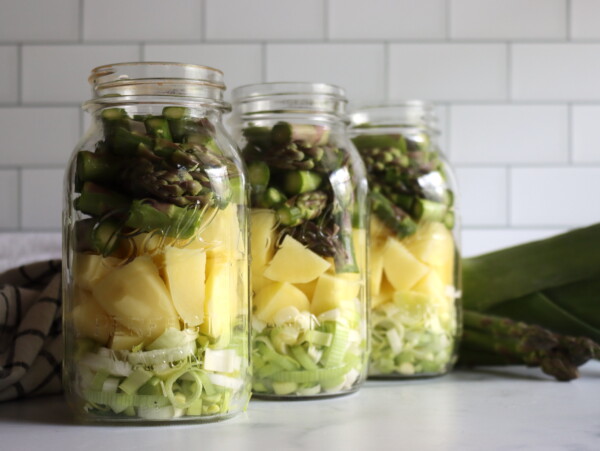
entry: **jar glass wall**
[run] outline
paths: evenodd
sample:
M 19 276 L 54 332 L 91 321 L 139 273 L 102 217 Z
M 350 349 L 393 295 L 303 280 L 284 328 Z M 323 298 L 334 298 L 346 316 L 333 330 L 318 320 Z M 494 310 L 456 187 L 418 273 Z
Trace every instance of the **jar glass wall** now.
M 353 141 L 366 164 L 371 192 L 370 294 L 372 351 L 369 368 L 369 377 L 391 378 L 420 377 L 444 374 L 451 369 L 456 359 L 457 343 L 460 332 L 460 273 L 458 243 L 459 235 L 456 185 L 451 171 L 439 149 L 432 105 L 416 101 L 391 106 L 369 107 L 356 111 L 352 116 L 352 131 Z
M 222 126 L 222 113 L 229 108 L 221 99 L 224 88 L 221 71 L 206 67 L 171 63 L 124 63 L 95 68 L 90 76 L 94 97 L 83 106 L 92 116 L 91 126 L 72 154 L 65 181 L 63 236 L 64 360 L 64 383 L 67 400 L 79 419 L 86 422 L 141 423 L 184 421 L 200 422 L 224 419 L 245 409 L 250 395 L 249 308 L 246 177 L 239 154 Z
M 251 275 L 253 296 L 252 329 L 253 393 L 258 397 L 292 399 L 339 395 L 357 390 L 365 378 L 368 346 L 366 292 L 367 190 L 365 167 L 346 133 L 345 98 L 341 88 L 324 84 L 298 83 L 268 83 L 242 87 L 233 91 L 233 109 L 232 126 L 246 164 L 252 189 L 251 202 Z

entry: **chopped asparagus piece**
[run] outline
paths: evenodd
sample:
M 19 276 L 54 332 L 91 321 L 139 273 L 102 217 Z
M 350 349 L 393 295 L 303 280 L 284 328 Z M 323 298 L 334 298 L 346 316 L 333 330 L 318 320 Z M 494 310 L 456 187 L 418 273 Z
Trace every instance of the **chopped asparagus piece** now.
M 265 163 L 261 161 L 254 161 L 248 164 L 248 174 L 250 183 L 255 193 L 259 194 L 265 191 L 269 183 L 270 175 L 270 171 L 269 166 Z
M 287 199 L 285 195 L 275 187 L 268 187 L 262 194 L 258 196 L 257 205 L 262 208 L 273 208 L 278 206 L 284 203 Z
M 399 134 L 394 135 L 392 134 L 385 134 L 369 135 L 365 134 L 353 138 L 353 141 L 356 147 L 362 152 L 362 148 L 394 148 L 399 150 L 404 153 L 407 149 L 407 144 L 405 138 Z
M 188 238 L 193 235 L 199 224 L 202 215 L 195 209 L 191 209 L 179 207 L 173 204 L 156 202 L 147 202 L 135 199 L 131 204 L 131 207 L 125 224 L 129 227 L 145 232 L 153 231 L 159 229 L 164 235 L 180 238 Z
M 155 138 L 161 138 L 165 140 L 172 141 L 169 125 L 166 119 L 162 117 L 150 117 L 144 120 L 144 125 L 145 123 L 147 133 L 151 136 Z
M 271 143 L 276 146 L 284 146 L 292 142 L 292 125 L 287 122 L 279 122 L 274 125 L 270 132 L 271 136 Z
M 294 227 L 319 216 L 324 210 L 327 204 L 327 195 L 321 191 L 310 192 L 299 194 L 291 198 L 277 210 L 277 214 L 282 225 Z
M 81 194 L 75 201 L 75 208 L 82 212 L 93 216 L 100 217 L 108 213 L 118 212 L 120 210 L 124 210 L 128 208 L 130 204 L 130 199 L 118 193 L 109 190 L 92 182 L 85 182 L 82 188 Z
M 118 164 L 108 157 L 88 151 L 81 151 L 77 153 L 76 172 L 78 179 L 82 182 L 91 181 L 101 183 L 110 183 L 114 181 L 117 176 L 120 169 Z
M 417 220 L 426 221 L 442 221 L 446 218 L 447 207 L 445 204 L 428 200 L 427 199 L 417 198 L 414 203 L 412 211 L 414 216 Z
M 243 134 L 249 144 L 257 146 L 262 149 L 267 148 L 270 144 L 270 129 L 267 127 L 248 127 L 243 130 Z
M 92 252 L 106 256 L 111 254 L 117 247 L 119 243 L 119 236 L 118 234 L 120 229 L 117 222 L 108 220 L 99 223 L 95 218 L 87 218 L 76 222 L 75 227 L 75 247 L 78 252 Z
M 294 195 L 318 189 L 318 188 L 322 181 L 322 176 L 316 172 L 308 171 L 291 171 L 286 174 L 283 184 L 284 191 L 289 195 Z
M 416 231 L 417 227 L 416 223 L 403 210 L 396 206 L 383 195 L 372 191 L 370 194 L 372 202 L 372 210 L 381 220 L 401 238 L 412 234 Z
M 121 156 L 133 156 L 137 154 L 140 146 L 151 149 L 153 145 L 153 140 L 147 136 L 135 131 L 130 131 L 121 126 L 117 126 L 108 141 L 113 154 Z

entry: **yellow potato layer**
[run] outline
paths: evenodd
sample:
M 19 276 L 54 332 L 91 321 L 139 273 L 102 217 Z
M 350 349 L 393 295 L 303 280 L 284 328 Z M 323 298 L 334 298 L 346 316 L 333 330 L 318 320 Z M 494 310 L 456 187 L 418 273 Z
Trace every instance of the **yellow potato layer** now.
M 444 224 L 437 222 L 430 222 L 420 225 L 415 234 L 406 238 L 403 242 L 407 249 L 418 259 L 422 262 L 432 266 L 444 266 L 454 258 L 454 240 L 452 234 Z
M 204 313 L 205 319 L 200 328 L 202 332 L 215 338 L 223 338 L 223 340 L 228 341 L 230 333 L 232 321 L 232 306 L 234 303 L 233 296 L 235 296 L 236 280 L 233 272 L 232 262 L 224 261 L 218 257 L 207 260 L 207 275 Z
M 136 258 L 129 263 L 112 271 L 102 279 L 102 283 L 98 283 L 93 287 L 92 294 L 104 310 L 118 322 L 138 335 L 150 338 L 156 338 L 168 327 L 179 327 L 178 315 L 172 303 L 170 295 L 151 258 L 147 256 L 142 256 Z
M 383 251 L 383 264 L 385 275 L 395 290 L 408 290 L 420 280 L 429 270 L 428 266 L 419 261 L 398 239 L 389 237 Z
M 314 252 L 308 249 L 288 234 L 282 244 L 267 267 L 263 275 L 273 281 L 293 283 L 308 283 L 315 279 L 325 272 L 332 265 L 327 261 Z
M 326 311 L 338 308 L 342 302 L 354 299 L 358 296 L 360 289 L 360 275 L 357 273 L 349 273 L 349 274 L 334 276 L 327 274 L 323 274 L 318 279 L 312 299 L 311 304 L 311 313 L 318 315 Z
M 79 337 L 91 338 L 98 343 L 104 345 L 107 343 L 114 328 L 114 322 L 106 312 L 93 297 L 91 293 L 82 289 L 76 288 L 73 294 L 75 307 L 71 311 L 71 316 L 76 334 Z
M 165 280 L 169 289 L 174 306 L 185 326 L 193 327 L 202 324 L 204 317 L 205 283 L 206 261 L 206 252 L 201 249 L 193 249 L 169 247 L 165 248 L 164 268 Z
M 308 311 L 310 307 L 309 299 L 302 291 L 290 283 L 284 282 L 274 282 L 260 290 L 254 297 L 253 301 L 254 313 L 257 318 L 267 323 L 272 323 L 275 315 L 278 311 L 285 307 L 291 306 L 295 307 L 300 311 Z
M 92 290 L 97 283 L 98 283 L 122 261 L 114 257 L 106 257 L 96 254 L 75 253 L 73 267 L 73 279 L 77 285 L 86 290 Z

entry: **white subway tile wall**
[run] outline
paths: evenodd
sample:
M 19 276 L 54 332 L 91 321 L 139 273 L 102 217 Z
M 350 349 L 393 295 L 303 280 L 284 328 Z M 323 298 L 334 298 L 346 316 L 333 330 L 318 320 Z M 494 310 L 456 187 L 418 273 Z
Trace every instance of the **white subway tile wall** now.
M 600 221 L 600 26 L 600 0 L 371 0 L 367 3 L 356 0 L 175 0 L 168 2 L 159 0 L 0 0 L 0 137 L 0 232 L 60 231 L 62 179 L 68 157 L 88 123 L 79 106 L 91 93 L 86 79 L 92 67 L 113 62 L 162 60 L 211 65 L 223 70 L 229 88 L 248 83 L 279 80 L 322 81 L 344 86 L 353 105 L 418 98 L 436 101 L 440 118 L 441 144 L 456 169 L 462 202 L 463 246 L 467 255 L 550 235 L 571 228 Z
M 484 39 L 497 40 L 564 39 L 566 36 L 567 24 L 565 20 L 568 0 L 451 0 L 450 17 L 450 37 L 457 39 L 471 39 L 480 40 Z
M 202 3 L 195 0 L 101 0 L 83 0 L 83 37 L 85 41 L 158 41 L 199 40 L 202 36 Z
M 568 108 L 563 105 L 456 105 L 451 107 L 452 129 L 450 147 L 452 151 L 450 159 L 457 164 L 529 164 L 568 163 Z
M 15 46 L 0 46 L 0 105 L 4 103 L 16 103 L 18 100 L 18 90 L 14 88 L 18 85 L 18 48 Z
M 439 101 L 502 101 L 507 99 L 507 44 L 444 43 L 438 44 L 420 43 L 418 44 L 389 44 L 389 97 L 393 100 L 416 98 Z

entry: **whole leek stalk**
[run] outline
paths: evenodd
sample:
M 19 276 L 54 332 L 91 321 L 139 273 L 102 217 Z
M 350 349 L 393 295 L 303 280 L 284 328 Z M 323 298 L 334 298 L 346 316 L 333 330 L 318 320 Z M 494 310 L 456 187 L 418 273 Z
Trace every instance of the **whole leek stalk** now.
M 587 227 L 574 229 L 562 234 L 470 258 L 463 259 L 463 278 L 464 334 L 460 352 L 462 362 L 471 365 L 518 363 L 541 367 L 544 371 L 560 380 L 569 380 L 577 377 L 577 367 L 593 358 L 600 358 L 600 295 L 600 223 Z

